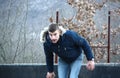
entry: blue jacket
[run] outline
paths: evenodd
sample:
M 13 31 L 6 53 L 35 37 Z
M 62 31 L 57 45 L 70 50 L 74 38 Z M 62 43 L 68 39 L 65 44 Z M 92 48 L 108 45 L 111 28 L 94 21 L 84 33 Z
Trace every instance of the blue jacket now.
M 53 62 L 53 58 L 54 54 L 53 53 L 57 54 L 59 57 L 67 63 L 71 63 L 76 60 L 77 57 L 81 55 L 79 54 L 81 54 L 83 50 L 87 58 L 87 60 L 91 60 L 93 57 L 92 51 L 91 48 L 88 43 L 85 39 L 86 38 L 84 38 L 76 33 L 76 32 L 69 30 L 68 30 L 63 34 L 61 35 L 59 41 L 56 43 L 52 43 L 49 37 L 48 33 L 46 33 L 45 37 L 46 41 L 44 43 L 44 49 L 46 57 L 46 61 L 48 70 L 48 72 L 53 72 L 54 70 Z

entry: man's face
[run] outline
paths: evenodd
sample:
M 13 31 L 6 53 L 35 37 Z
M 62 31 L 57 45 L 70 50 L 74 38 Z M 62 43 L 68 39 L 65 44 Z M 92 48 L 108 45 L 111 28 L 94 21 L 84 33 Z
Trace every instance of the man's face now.
M 60 37 L 60 32 L 61 31 L 57 30 L 54 32 L 49 32 L 49 36 L 52 42 L 53 43 L 57 43 Z

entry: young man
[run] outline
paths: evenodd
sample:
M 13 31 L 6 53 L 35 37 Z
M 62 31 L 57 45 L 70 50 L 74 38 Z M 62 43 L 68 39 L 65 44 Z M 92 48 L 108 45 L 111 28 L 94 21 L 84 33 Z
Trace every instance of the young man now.
M 54 78 L 55 76 L 54 71 L 53 67 L 54 69 L 53 57 L 53 53 L 57 54 L 59 56 L 58 67 L 58 74 L 59 78 L 68 78 L 68 74 L 70 78 L 78 78 L 79 72 L 81 68 L 83 58 L 83 54 L 82 51 L 84 51 L 84 53 L 86 56 L 88 61 L 87 66 L 86 66 L 88 70 L 93 70 L 95 66 L 94 63 L 94 59 L 91 48 L 90 47 L 87 41 L 82 37 L 75 32 L 70 30 L 66 30 L 63 28 L 56 25 L 58 24 L 52 24 L 48 27 L 48 29 L 44 29 L 46 30 L 41 32 L 41 35 L 42 33 L 41 38 L 42 36 L 41 41 L 44 41 L 44 48 L 46 59 L 47 67 L 48 71 L 46 77 L 47 78 Z

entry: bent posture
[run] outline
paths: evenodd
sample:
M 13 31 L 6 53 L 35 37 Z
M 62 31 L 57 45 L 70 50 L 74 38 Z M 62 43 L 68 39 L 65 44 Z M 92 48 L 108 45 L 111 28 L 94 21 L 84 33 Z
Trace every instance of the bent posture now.
M 84 53 L 85 54 L 88 61 L 87 66 L 86 66 L 88 70 L 93 70 L 95 66 L 94 64 L 94 60 L 92 59 L 94 59 L 91 48 L 86 40 L 86 39 L 79 35 L 75 32 L 71 30 L 66 30 L 63 28 L 56 25 L 58 24 L 52 24 L 47 28 L 46 27 L 45 31 L 42 31 L 41 34 L 41 41 L 43 41 L 44 48 L 46 59 L 47 67 L 48 71 L 46 77 L 47 78 L 53 78 L 55 77 L 54 68 L 53 57 L 53 53 L 57 54 L 59 56 L 58 65 L 58 74 L 59 78 L 68 78 L 68 75 L 71 78 L 78 78 L 79 72 L 81 68 L 83 57 L 83 51 Z

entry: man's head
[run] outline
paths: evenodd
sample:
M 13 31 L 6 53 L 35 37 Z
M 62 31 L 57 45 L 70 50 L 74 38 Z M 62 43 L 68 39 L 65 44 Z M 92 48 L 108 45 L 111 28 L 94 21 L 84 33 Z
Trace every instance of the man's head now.
M 57 43 L 60 37 L 60 32 L 59 28 L 57 24 L 51 24 L 49 27 L 48 31 L 50 39 L 51 39 L 52 43 Z

